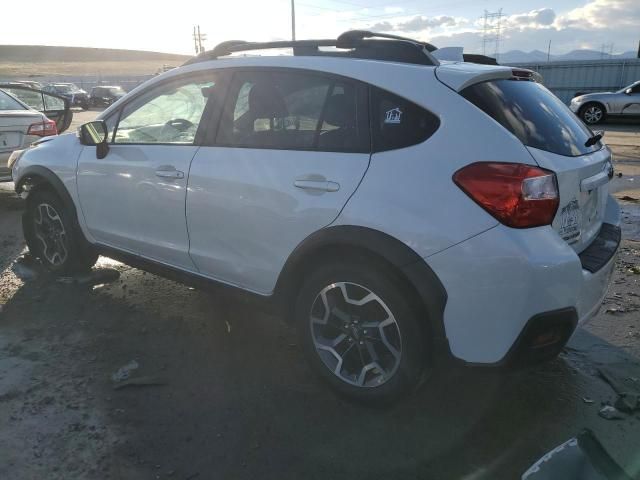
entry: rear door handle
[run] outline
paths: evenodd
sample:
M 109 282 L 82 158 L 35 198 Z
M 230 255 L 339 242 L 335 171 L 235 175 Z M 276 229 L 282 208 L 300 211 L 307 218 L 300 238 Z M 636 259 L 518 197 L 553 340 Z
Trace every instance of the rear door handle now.
M 331 192 L 335 192 L 340 189 L 340 185 L 336 182 L 325 180 L 311 180 L 299 179 L 294 181 L 294 186 L 301 189 L 310 190 Z
M 184 179 L 184 172 L 178 170 L 172 166 L 160 166 L 155 172 L 156 176 L 161 178 L 180 179 Z

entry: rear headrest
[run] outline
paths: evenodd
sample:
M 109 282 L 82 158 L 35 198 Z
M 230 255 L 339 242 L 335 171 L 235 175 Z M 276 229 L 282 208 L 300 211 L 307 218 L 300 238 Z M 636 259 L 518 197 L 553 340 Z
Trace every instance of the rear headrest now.
M 329 97 L 324 114 L 324 121 L 340 128 L 346 128 L 354 126 L 355 115 L 353 109 L 353 103 L 347 100 L 346 99 L 346 95 L 342 94 L 337 94 Z
M 285 118 L 288 114 L 286 105 L 280 93 L 274 85 L 269 83 L 257 83 L 250 89 L 248 102 L 249 104 L 249 112 L 252 118 L 256 119 L 263 118 Z

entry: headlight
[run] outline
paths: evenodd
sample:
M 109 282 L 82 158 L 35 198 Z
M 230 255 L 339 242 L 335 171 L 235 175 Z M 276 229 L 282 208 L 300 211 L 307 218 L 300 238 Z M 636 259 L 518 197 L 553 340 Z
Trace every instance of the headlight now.
M 22 149 L 24 150 L 16 150 L 12 152 L 7 162 L 8 169 L 12 169 L 13 167 L 18 161 L 27 149 Z

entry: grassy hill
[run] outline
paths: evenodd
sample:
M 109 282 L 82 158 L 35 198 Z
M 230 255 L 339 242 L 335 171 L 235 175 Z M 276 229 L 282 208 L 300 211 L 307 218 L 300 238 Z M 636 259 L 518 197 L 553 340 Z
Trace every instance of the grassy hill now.
M 24 77 L 44 75 L 143 75 L 156 73 L 164 65 L 178 66 L 191 57 L 183 55 L 144 51 L 94 48 L 20 45 L 0 45 L 0 77 Z

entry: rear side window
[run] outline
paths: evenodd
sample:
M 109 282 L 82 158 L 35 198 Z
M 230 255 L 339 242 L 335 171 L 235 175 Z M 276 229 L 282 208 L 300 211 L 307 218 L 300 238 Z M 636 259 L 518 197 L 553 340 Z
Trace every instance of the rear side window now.
M 371 87 L 372 136 L 374 152 L 378 152 L 408 147 L 423 142 L 433 135 L 438 128 L 440 123 L 437 116 L 412 102 L 382 89 Z
M 359 111 L 358 93 L 359 89 L 356 83 L 332 77 L 303 72 L 256 71 L 236 72 L 230 87 L 216 142 L 221 145 L 238 147 L 353 152 L 369 152 L 369 145 L 366 112 Z
M 591 131 L 554 95 L 541 84 L 529 81 L 501 79 L 472 85 L 461 92 L 464 97 L 491 117 L 512 133 L 525 145 L 565 156 L 579 156 L 599 150 L 601 146 L 600 142 L 587 148 L 585 144 L 592 135 Z

